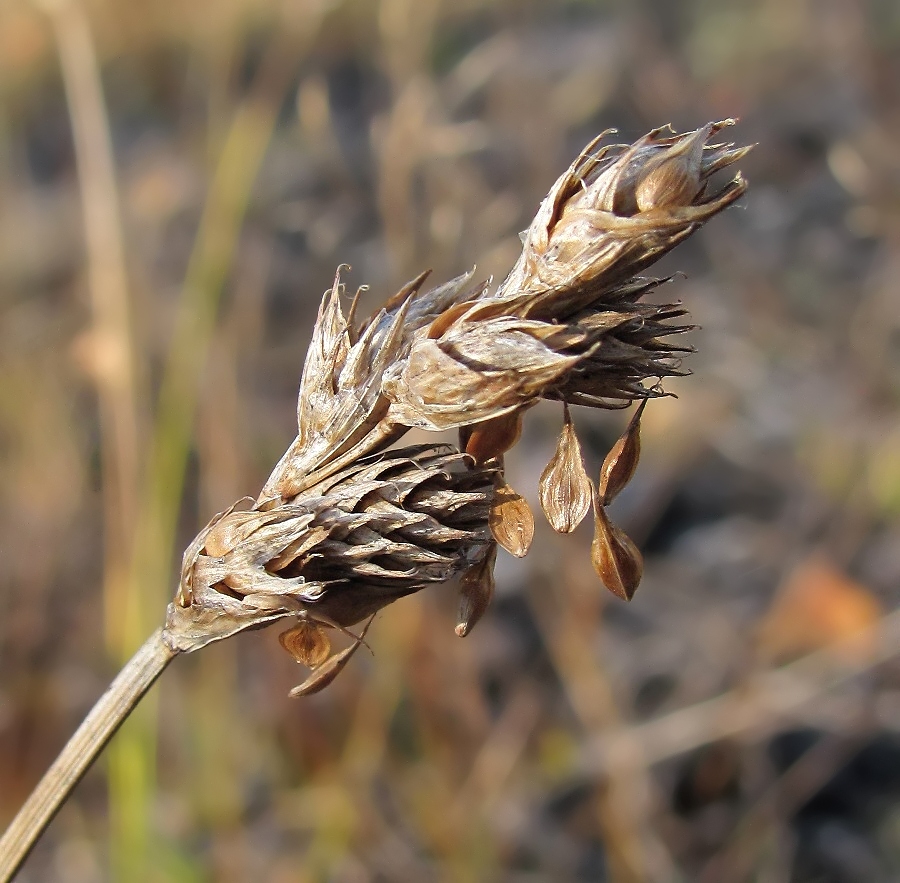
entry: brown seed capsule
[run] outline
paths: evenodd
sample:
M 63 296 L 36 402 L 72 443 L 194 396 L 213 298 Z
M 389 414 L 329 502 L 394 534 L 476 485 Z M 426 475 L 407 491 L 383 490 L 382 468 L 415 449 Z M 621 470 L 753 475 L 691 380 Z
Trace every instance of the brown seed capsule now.
M 293 698 L 315 694 L 328 686 L 340 673 L 353 655 L 364 641 L 365 636 L 374 618 L 374 614 L 369 619 L 354 644 L 329 658 L 315 669 L 303 683 L 290 691 L 289 696 Z
M 534 533 L 534 517 L 526 500 L 509 486 L 503 479 L 499 478 L 495 487 L 494 498 L 489 515 L 489 524 L 492 535 L 499 545 L 511 554 L 520 558 L 526 555 L 532 542 Z
M 319 623 L 307 620 L 301 620 L 298 624 L 279 635 L 279 641 L 284 649 L 299 663 L 311 668 L 315 668 L 323 663 L 327 658 L 330 651 L 330 641 L 323 628 Z
M 517 443 L 521 435 L 522 429 L 522 411 L 516 411 L 491 419 L 472 427 L 465 444 L 465 452 L 474 458 L 477 464 L 482 464 L 490 459 L 500 457 Z
M 613 594 L 626 601 L 630 601 L 639 585 L 643 571 L 643 560 L 640 552 L 625 532 L 612 524 L 602 506 L 595 506 L 595 533 L 591 548 L 591 559 L 595 570 L 605 585 Z
M 460 637 L 465 637 L 480 619 L 489 606 L 495 590 L 495 583 L 493 570 L 496 559 L 497 544 L 491 544 L 484 558 L 477 564 L 462 574 L 460 581 L 460 604 L 458 622 L 454 632 Z
M 561 533 L 570 533 L 581 523 L 591 506 L 592 486 L 586 471 L 579 442 L 571 421 L 568 406 L 564 406 L 564 424 L 554 456 L 543 472 L 540 479 L 540 501 L 543 512 L 553 529 Z
M 625 431 L 607 455 L 601 467 L 598 488 L 600 506 L 606 506 L 616 497 L 632 478 L 639 462 L 641 446 L 640 437 L 640 422 L 646 403 L 644 399 L 630 421 Z

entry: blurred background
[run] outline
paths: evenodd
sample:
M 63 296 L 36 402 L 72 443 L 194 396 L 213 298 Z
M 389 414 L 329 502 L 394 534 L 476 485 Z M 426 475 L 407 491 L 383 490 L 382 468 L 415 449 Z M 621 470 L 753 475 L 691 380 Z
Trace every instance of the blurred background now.
M 642 466 L 613 511 L 646 554 L 646 578 L 630 606 L 607 595 L 589 564 L 590 525 L 559 538 L 541 520 L 530 556 L 498 562 L 498 595 L 488 615 L 465 641 L 454 636 L 456 593 L 447 586 L 400 601 L 378 616 L 365 652 L 320 696 L 290 701 L 286 692 L 306 675 L 278 646 L 276 629 L 247 634 L 176 661 L 59 815 L 22 871 L 21 881 L 337 881 L 702 881 L 892 881 L 900 875 L 900 6 L 892 0 L 453 0 L 152 0 L 5 0 L 0 6 L 0 824 L 7 822 L 121 663 L 162 620 L 183 547 L 217 510 L 258 489 L 295 434 L 295 393 L 317 303 L 343 261 L 349 288 L 367 283 L 370 308 L 429 266 L 437 283 L 472 267 L 502 279 L 541 197 L 588 139 L 614 125 L 626 141 L 669 121 L 681 130 L 737 115 L 736 139 L 759 146 L 742 164 L 751 192 L 662 262 L 658 273 L 685 271 L 657 296 L 684 300 L 699 328 L 690 335 L 692 376 L 668 383 L 675 397 L 650 403 L 644 421 Z M 508 458 L 509 481 L 537 506 L 537 478 L 554 449 L 562 415 L 550 405 L 530 411 L 523 441 Z M 576 410 L 574 416 L 593 474 L 629 415 Z

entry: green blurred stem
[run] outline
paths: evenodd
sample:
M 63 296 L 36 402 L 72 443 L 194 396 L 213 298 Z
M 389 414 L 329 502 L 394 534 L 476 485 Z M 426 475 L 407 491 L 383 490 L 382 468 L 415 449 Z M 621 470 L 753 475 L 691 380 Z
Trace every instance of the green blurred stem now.
M 177 653 L 164 642 L 162 629 L 157 629 L 128 661 L 107 690 L 100 698 L 31 794 L 0 840 L 0 883 L 8 883 L 18 870 L 38 839 L 72 791 L 110 739 Z
M 161 383 L 138 516 L 129 590 L 121 611 L 123 645 L 133 648 L 147 632 L 165 601 L 160 587 L 169 586 L 176 533 L 201 386 L 201 378 L 216 325 L 221 296 L 237 253 L 241 226 L 278 117 L 278 111 L 296 66 L 296 38 L 288 28 L 275 37 L 262 61 L 249 95 L 237 107 L 221 147 L 186 275 L 173 336 Z M 156 774 L 156 708 L 152 698 L 131 721 L 110 751 L 111 863 L 114 878 L 124 883 L 146 880 L 150 863 L 152 827 L 149 811 Z

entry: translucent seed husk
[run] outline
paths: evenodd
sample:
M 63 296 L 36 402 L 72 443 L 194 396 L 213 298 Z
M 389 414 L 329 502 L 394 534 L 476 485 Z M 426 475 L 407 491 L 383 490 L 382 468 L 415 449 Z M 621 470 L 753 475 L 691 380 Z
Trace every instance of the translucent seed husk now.
M 491 544 L 483 560 L 462 574 L 460 581 L 460 603 L 458 621 L 455 631 L 459 637 L 465 637 L 480 619 L 490 605 L 495 589 L 494 570 L 497 548 L 496 544 Z
M 627 484 L 633 476 L 639 461 L 641 448 L 640 433 L 640 422 L 646 403 L 644 399 L 630 421 L 624 433 L 617 441 L 607 455 L 601 467 L 598 485 L 599 501 L 601 506 L 609 505 Z
M 609 519 L 603 507 L 598 505 L 595 509 L 595 533 L 591 548 L 591 559 L 595 570 L 605 585 L 613 594 L 626 601 L 631 600 L 640 582 L 643 571 L 643 560 L 640 552 L 624 531 L 614 525 Z
M 506 483 L 504 479 L 499 478 L 495 487 L 494 498 L 489 515 L 489 527 L 496 542 L 508 552 L 516 557 L 524 557 L 528 552 L 534 536 L 534 517 L 526 500 Z
M 315 668 L 323 663 L 328 657 L 331 645 L 330 640 L 320 624 L 309 620 L 301 620 L 298 624 L 279 635 L 279 641 L 284 649 L 299 663 L 310 668 Z
M 340 673 L 360 646 L 364 641 L 365 636 L 374 618 L 374 613 L 369 619 L 354 644 L 342 651 L 332 656 L 314 670 L 304 682 L 290 691 L 289 696 L 295 698 L 315 694 L 328 686 Z
M 554 456 L 541 475 L 539 489 L 542 510 L 553 529 L 561 533 L 570 533 L 580 524 L 590 509 L 592 497 L 592 486 L 585 467 L 579 441 L 575 432 L 567 405 L 564 411 L 564 424 Z

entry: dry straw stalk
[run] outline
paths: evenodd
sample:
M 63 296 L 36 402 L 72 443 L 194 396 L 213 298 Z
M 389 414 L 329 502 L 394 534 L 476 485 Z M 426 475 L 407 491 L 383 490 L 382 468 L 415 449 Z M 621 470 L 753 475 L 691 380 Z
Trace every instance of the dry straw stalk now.
M 172 658 L 251 628 L 286 619 L 281 644 L 312 673 L 291 695 L 312 694 L 331 683 L 363 642 L 376 612 L 398 598 L 461 574 L 458 635 L 466 636 L 490 604 L 497 545 L 520 557 L 530 548 L 535 524 L 528 504 L 503 478 L 503 455 L 518 439 L 524 412 L 541 398 L 563 402 L 564 421 L 557 451 L 541 478 L 541 504 L 554 529 L 571 532 L 592 508 L 596 525 L 591 561 L 607 588 L 627 601 L 634 594 L 642 571 L 641 555 L 628 537 L 611 522 L 605 508 L 632 476 L 639 456 L 639 421 L 646 400 L 663 394 L 660 381 L 680 372 L 680 356 L 690 349 L 671 340 L 687 329 L 680 306 L 645 303 L 641 297 L 667 280 L 639 276 L 649 265 L 742 195 L 747 186 L 739 174 L 717 190 L 709 179 L 744 156 L 749 148 L 710 142 L 732 120 L 725 120 L 682 135 L 658 128 L 631 145 L 591 143 L 554 185 L 523 238 L 523 252 L 509 275 L 495 290 L 469 273 L 435 288 L 425 289 L 427 273 L 410 282 L 367 321 L 356 322 L 356 297 L 345 313 L 340 269 L 321 306 L 300 384 L 297 436 L 255 500 L 246 499 L 214 517 L 187 548 L 177 591 L 162 629 L 152 635 L 104 694 L 0 841 L 0 880 L 9 881 L 80 776 Z M 568 405 L 621 409 L 637 401 L 641 406 L 602 466 L 596 487 L 587 473 Z M 460 450 L 447 446 L 391 447 L 411 428 L 460 431 Z M 332 655 L 329 631 L 351 635 L 351 646 Z

